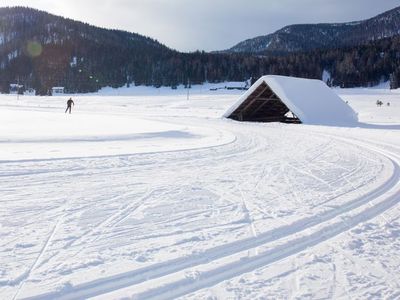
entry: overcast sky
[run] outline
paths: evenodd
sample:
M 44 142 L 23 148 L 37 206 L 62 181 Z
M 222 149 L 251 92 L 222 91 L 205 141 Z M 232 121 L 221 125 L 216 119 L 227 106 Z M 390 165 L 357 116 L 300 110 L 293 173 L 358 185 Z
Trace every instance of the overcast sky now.
M 400 5 L 400 0 L 0 0 L 0 6 L 14 6 L 18 5 L 32 7 L 102 27 L 122 29 L 149 36 L 172 48 L 183 51 L 206 50 L 220 50 L 228 48 L 245 39 L 267 34 L 275 31 L 286 25 L 302 23 L 333 22 L 340 22 L 355 21 L 369 18 Z

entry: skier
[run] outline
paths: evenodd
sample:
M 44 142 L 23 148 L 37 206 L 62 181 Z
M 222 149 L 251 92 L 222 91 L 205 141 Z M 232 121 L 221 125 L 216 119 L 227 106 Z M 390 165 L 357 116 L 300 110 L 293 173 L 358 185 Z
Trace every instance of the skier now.
M 74 105 L 74 101 L 72 99 L 71 97 L 67 102 L 67 107 L 65 111 L 66 114 L 69 109 L 69 111 L 70 115 L 71 113 L 72 105 Z

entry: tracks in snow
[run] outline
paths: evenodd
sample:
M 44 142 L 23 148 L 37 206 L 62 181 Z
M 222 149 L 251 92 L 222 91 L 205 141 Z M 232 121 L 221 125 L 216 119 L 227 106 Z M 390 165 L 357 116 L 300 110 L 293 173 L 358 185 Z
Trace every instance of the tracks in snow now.
M 20 278 L 21 282 L 19 284 L 16 292 L 13 297 L 13 300 L 15 300 L 18 296 L 24 284 L 34 270 L 38 267 L 43 256 L 46 252 L 48 247 L 49 247 L 50 243 L 54 236 L 60 223 L 64 216 L 60 216 L 57 220 L 50 233 L 48 237 L 45 241 L 39 253 L 39 254 L 32 265 L 26 273 Z
M 218 283 L 264 266 L 298 253 L 306 249 L 317 245 L 348 230 L 357 225 L 381 214 L 399 202 L 400 188 L 400 155 L 396 152 L 384 150 L 377 146 L 361 141 L 356 141 L 340 137 L 334 137 L 335 139 L 361 147 L 374 152 L 389 159 L 393 166 L 393 172 L 390 178 L 378 188 L 343 205 L 321 213 L 263 233 L 259 233 L 257 236 L 241 240 L 210 249 L 198 254 L 156 264 L 130 272 L 76 286 L 67 291 L 50 293 L 33 297 L 28 299 L 74 299 L 91 297 L 103 294 L 127 287 L 138 286 L 142 283 L 154 285 L 152 289 L 144 289 L 134 296 L 139 299 L 171 299 L 188 294 L 200 289 L 212 286 Z M 272 248 L 249 257 L 246 252 L 269 244 L 271 242 Z M 185 271 L 196 268 L 203 269 L 194 277 L 185 277 Z M 161 277 L 166 278 L 161 286 L 158 281 Z

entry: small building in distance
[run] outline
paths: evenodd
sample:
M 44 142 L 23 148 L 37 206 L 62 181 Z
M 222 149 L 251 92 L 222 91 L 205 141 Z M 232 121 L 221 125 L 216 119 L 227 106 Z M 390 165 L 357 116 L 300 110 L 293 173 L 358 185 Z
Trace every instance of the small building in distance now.
M 36 94 L 36 90 L 32 88 L 28 88 L 24 91 L 24 95 L 28 95 L 33 96 Z
M 237 102 L 233 104 L 224 115 L 224 117 L 240 121 L 259 122 L 276 122 L 295 123 L 314 124 L 339 126 L 356 124 L 358 121 L 357 115 L 351 107 L 347 104 L 330 88 L 322 80 L 307 79 L 283 76 L 269 75 L 262 77 L 253 84 L 250 89 L 241 96 Z
M 14 83 L 13 83 L 9 85 L 9 93 L 12 94 L 21 94 L 23 92 L 23 88 L 24 86 L 20 84 Z
M 60 94 L 64 94 L 65 88 L 63 87 L 53 87 L 51 91 L 52 93 L 52 95 Z

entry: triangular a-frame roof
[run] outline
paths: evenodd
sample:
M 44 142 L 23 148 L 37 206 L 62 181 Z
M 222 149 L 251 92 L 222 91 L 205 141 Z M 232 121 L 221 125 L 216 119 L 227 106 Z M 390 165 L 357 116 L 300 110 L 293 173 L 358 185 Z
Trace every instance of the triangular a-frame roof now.
M 346 103 L 330 88 L 322 80 L 307 79 L 291 77 L 271 75 L 261 77 L 240 99 L 224 114 L 224 117 L 244 121 L 248 121 L 271 122 L 275 121 L 288 122 L 295 122 L 307 124 L 336 125 L 354 125 L 357 121 L 357 115 L 350 106 Z

